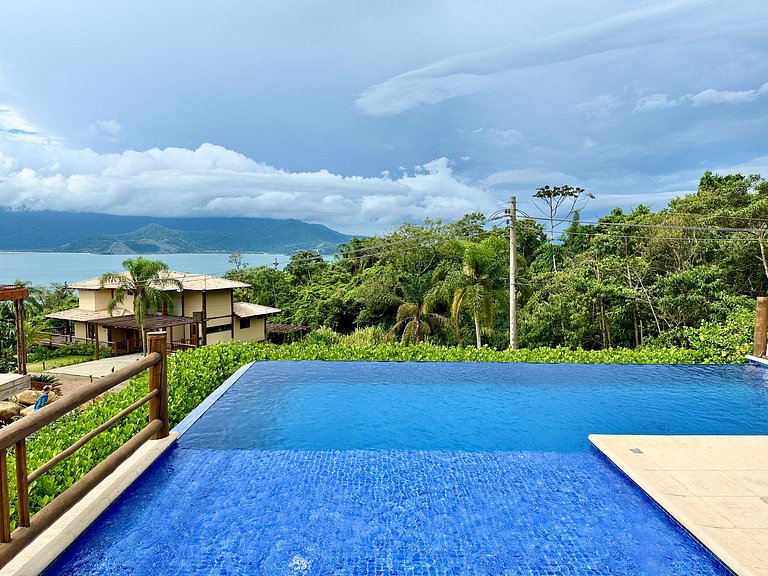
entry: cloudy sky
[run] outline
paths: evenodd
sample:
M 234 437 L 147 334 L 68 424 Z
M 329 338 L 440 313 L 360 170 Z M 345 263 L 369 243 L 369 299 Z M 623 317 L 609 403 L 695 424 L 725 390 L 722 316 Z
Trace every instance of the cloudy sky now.
M 453 220 L 470 211 L 495 212 L 514 193 L 524 206 L 538 186 L 567 184 L 585 187 L 596 196 L 589 209 L 594 214 L 643 202 L 660 208 L 672 197 L 693 190 L 704 170 L 768 174 L 768 11 L 764 0 L 472 0 L 353 1 L 153 0 L 71 1 L 7 0 L 0 19 L 0 203 L 2 207 L 151 215 L 240 215 L 303 219 L 350 233 L 376 233 L 428 217 Z

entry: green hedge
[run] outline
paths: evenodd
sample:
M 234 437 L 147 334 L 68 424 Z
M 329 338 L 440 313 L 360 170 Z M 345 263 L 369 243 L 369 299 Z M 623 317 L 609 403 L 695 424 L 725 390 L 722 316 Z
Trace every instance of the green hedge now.
M 396 343 L 377 345 L 349 345 L 343 342 L 328 346 L 309 341 L 285 345 L 232 343 L 209 346 L 176 354 L 169 358 L 169 414 L 171 426 L 175 426 L 205 398 L 242 365 L 254 361 L 277 360 L 315 360 L 406 361 L 582 363 L 631 363 L 636 364 L 659 363 L 724 363 L 738 358 L 699 350 L 669 349 L 620 349 L 593 351 L 544 348 L 514 351 L 498 351 L 486 348 L 448 348 L 428 345 L 406 346 Z M 102 401 L 89 405 L 43 429 L 27 441 L 28 469 L 33 470 L 70 445 L 84 434 L 145 394 L 147 390 L 147 378 L 145 374 L 136 378 L 122 391 L 106 395 Z M 135 434 L 146 423 L 146 408 L 134 413 L 93 440 L 82 449 L 36 481 L 30 489 L 30 504 L 32 512 L 37 511 Z M 14 458 L 9 458 L 12 512 L 15 516 Z
M 36 348 L 29 354 L 28 361 L 33 362 L 37 362 L 67 356 L 81 356 L 94 357 L 94 345 L 82 342 L 80 343 L 74 343 L 69 345 L 56 348 L 48 348 L 44 346 L 40 346 Z M 104 358 L 114 356 L 114 352 L 112 348 L 108 346 L 100 346 L 100 357 Z

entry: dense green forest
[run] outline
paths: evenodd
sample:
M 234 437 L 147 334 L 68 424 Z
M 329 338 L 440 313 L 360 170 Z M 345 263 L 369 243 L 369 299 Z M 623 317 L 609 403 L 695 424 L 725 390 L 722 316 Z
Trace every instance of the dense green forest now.
M 539 189 L 536 200 L 548 217 L 517 219 L 517 293 L 520 347 L 562 347 L 592 349 L 680 346 L 685 347 L 717 346 L 719 341 L 748 339 L 756 296 L 766 294 L 768 267 L 765 235 L 768 230 L 768 182 L 757 176 L 706 174 L 701 178 L 697 192 L 671 201 L 666 208 L 656 212 L 641 204 L 629 213 L 618 208 L 595 222 L 580 221 L 577 201 L 588 200 L 588 194 L 575 198 L 571 187 Z M 249 267 L 235 254 L 231 259 L 235 266 L 226 276 L 252 284 L 238 296 L 246 300 L 280 308 L 283 314 L 274 320 L 332 330 L 364 341 L 377 342 L 397 338 L 408 344 L 423 341 L 446 345 L 487 345 L 501 350 L 509 345 L 508 273 L 509 269 L 508 229 L 505 220 L 490 221 L 482 214 L 469 214 L 458 222 L 445 225 L 438 221 L 404 225 L 386 236 L 353 239 L 342 246 L 332 263 L 309 251 L 295 253 L 284 271 L 269 267 Z M 566 201 L 550 219 L 550 206 Z

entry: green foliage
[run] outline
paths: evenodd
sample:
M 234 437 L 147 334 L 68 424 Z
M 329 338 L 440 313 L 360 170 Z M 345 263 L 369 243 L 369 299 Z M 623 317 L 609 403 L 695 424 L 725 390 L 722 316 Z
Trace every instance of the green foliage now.
M 303 343 L 307 345 L 330 346 L 338 344 L 343 340 L 343 336 L 332 329 L 328 327 L 320 327 L 305 337 Z
M 516 280 L 520 345 L 528 348 L 557 347 L 592 349 L 688 347 L 697 341 L 688 334 L 705 324 L 722 325 L 733 310 L 754 307 L 754 297 L 768 294 L 768 183 L 758 176 L 718 175 L 706 172 L 696 193 L 672 200 L 667 208 L 656 212 L 641 204 L 630 212 L 617 208 L 595 222 L 583 222 L 578 211 L 592 196 L 578 187 L 541 187 L 532 194 L 543 214 L 544 226 L 532 218 L 517 220 L 518 266 Z M 508 231 L 503 228 L 487 229 L 483 215 L 471 214 L 453 225 L 427 220 L 421 225 L 405 224 L 386 236 L 350 239 L 333 263 L 321 263 L 316 253 L 294 257 L 293 274 L 272 270 L 270 278 L 242 278 L 262 288 L 252 290 L 251 301 L 275 305 L 284 311 L 279 320 L 315 328 L 326 326 L 344 335 L 373 325 L 397 333 L 402 342 L 450 345 L 474 342 L 502 349 L 508 345 Z
M 291 255 L 289 262 L 285 268 L 285 272 L 293 276 L 296 280 L 298 284 L 305 284 L 311 280 L 315 276 L 329 265 L 318 251 L 302 250 Z
M 274 267 L 265 266 L 238 268 L 228 271 L 224 276 L 229 279 L 249 284 L 250 288 L 236 289 L 234 296 L 236 301 L 252 302 L 281 309 L 289 306 L 295 297 L 295 291 L 292 284 L 290 275 Z
M 94 345 L 84 342 L 80 342 L 57 348 L 37 347 L 29 354 L 28 359 L 33 362 L 71 356 L 81 356 L 87 358 L 94 358 Z M 115 354 L 111 347 L 104 346 L 100 346 L 100 358 L 112 357 Z
M 746 354 L 752 354 L 754 327 L 754 312 L 751 308 L 743 307 L 729 314 L 724 322 L 704 322 L 697 328 L 686 328 L 684 334 L 689 348 L 699 353 L 704 357 L 712 359 L 720 357 L 723 362 L 742 363 Z
M 343 340 L 344 343 L 351 346 L 373 346 L 392 342 L 394 341 L 391 335 L 379 326 L 369 326 L 364 328 L 359 328 L 345 338 Z

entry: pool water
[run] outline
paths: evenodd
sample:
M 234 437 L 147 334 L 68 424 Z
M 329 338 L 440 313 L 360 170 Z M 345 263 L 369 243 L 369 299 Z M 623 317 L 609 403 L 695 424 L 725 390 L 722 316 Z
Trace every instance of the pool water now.
M 588 434 L 768 434 L 768 370 L 747 366 L 592 365 L 474 363 L 391 363 L 275 362 L 255 364 L 185 435 L 185 443 L 198 447 L 240 449 L 389 449 L 486 451 L 506 450 L 588 451 Z
M 46 574 L 417 575 L 588 575 L 683 575 L 730 573 L 587 442 L 588 433 L 767 434 L 768 371 L 750 367 L 570 365 L 270 362 L 254 364 L 183 435 L 176 446 L 157 462 L 49 568 Z

